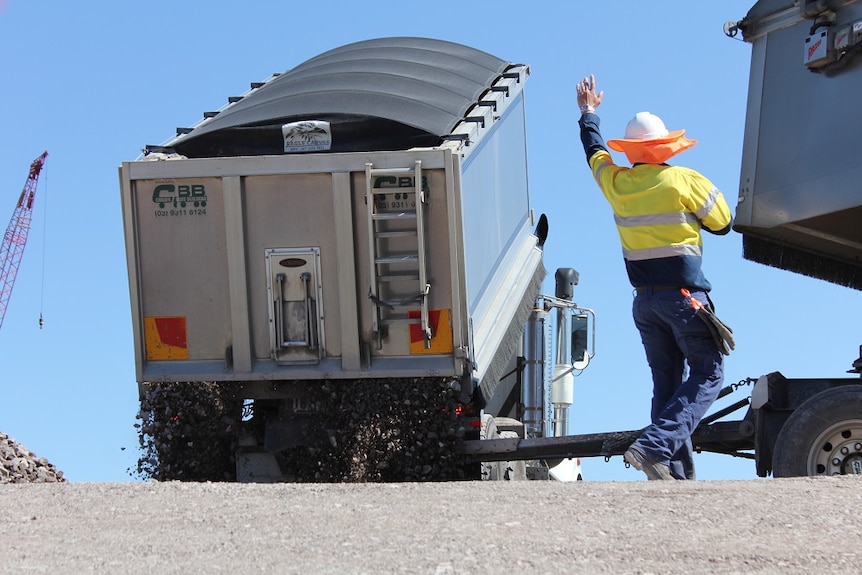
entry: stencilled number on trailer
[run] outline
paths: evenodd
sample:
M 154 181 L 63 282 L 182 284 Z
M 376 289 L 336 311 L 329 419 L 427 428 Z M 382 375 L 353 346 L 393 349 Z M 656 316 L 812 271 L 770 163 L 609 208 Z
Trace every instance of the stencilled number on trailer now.
M 155 185 L 152 195 L 152 201 L 156 208 L 154 212 L 155 217 L 190 217 L 206 215 L 207 198 L 206 189 L 203 184 L 176 184 L 172 182 L 162 182 Z
M 376 202 L 376 206 L 378 210 L 394 210 L 415 209 L 415 201 L 414 194 L 410 193 L 394 193 L 380 196 Z
M 160 210 L 155 210 L 155 217 L 172 217 L 193 216 L 206 215 L 206 208 L 196 208 L 198 209 Z
M 389 193 L 376 196 L 375 206 L 378 211 L 386 211 L 409 210 L 415 209 L 416 205 L 416 200 L 414 191 L 415 183 L 413 176 L 381 176 L 375 180 L 374 187 L 378 189 L 385 189 L 392 188 L 394 193 L 388 194 Z M 424 192 L 428 193 L 428 184 L 427 179 L 424 175 L 422 178 L 422 188 Z M 399 189 L 404 191 L 395 191 Z

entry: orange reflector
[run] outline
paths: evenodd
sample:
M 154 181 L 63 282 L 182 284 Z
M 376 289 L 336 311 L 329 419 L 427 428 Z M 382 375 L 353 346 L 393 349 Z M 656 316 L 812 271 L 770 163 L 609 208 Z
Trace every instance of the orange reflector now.
M 186 319 L 183 315 L 173 317 L 144 317 L 144 332 L 146 355 L 147 360 L 185 360 L 189 358 L 187 338 Z
M 454 344 L 450 313 L 450 309 L 431 309 L 429 313 L 429 320 L 432 336 L 427 349 L 425 345 L 425 336 L 418 321 L 409 324 L 410 354 L 443 354 L 452 353 L 454 349 Z M 408 318 L 412 320 L 419 320 L 422 314 L 419 310 L 408 311 Z

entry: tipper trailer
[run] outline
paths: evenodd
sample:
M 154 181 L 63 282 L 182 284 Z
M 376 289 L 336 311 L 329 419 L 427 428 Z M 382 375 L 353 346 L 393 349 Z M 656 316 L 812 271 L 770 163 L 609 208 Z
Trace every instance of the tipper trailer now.
M 523 429 L 521 390 L 500 381 L 512 367 L 545 274 L 540 251 L 546 219 L 535 217 L 529 203 L 523 89 L 530 69 L 454 43 L 418 38 L 391 38 L 361 42 L 335 49 L 261 83 L 162 146 L 149 147 L 144 158 L 120 166 L 138 381 L 143 399 L 153 384 L 166 382 L 213 383 L 244 400 L 246 412 L 237 464 L 240 477 L 256 480 L 278 479 L 290 461 L 273 462 L 273 454 L 317 442 L 344 443 L 327 428 L 322 389 L 340 383 L 369 394 L 369 385 L 384 389 L 406 383 L 446 390 L 453 425 L 443 431 L 454 440 Z M 530 433 L 544 435 L 552 428 L 551 403 L 526 408 Z M 163 418 L 148 429 L 162 435 L 182 435 L 171 423 L 188 417 L 154 412 L 149 397 L 146 417 Z M 563 317 L 590 317 L 570 301 L 557 303 Z M 481 406 L 488 414 L 514 416 L 482 427 Z M 555 399 L 558 422 L 572 399 Z M 370 412 L 392 410 L 369 396 Z M 542 402 L 548 394 L 534 390 L 531 396 Z
M 218 479 L 211 467 L 185 465 L 184 459 L 222 458 L 231 465 L 226 477 L 247 481 L 326 479 L 578 478 L 578 457 L 621 455 L 638 434 L 636 430 L 568 436 L 567 419 L 575 371 L 585 368 L 593 354 L 595 321 L 592 311 L 573 302 L 577 271 L 557 269 L 555 295 L 541 295 L 546 218 L 533 216 L 528 190 L 523 87 L 530 69 L 464 46 L 430 39 L 386 38 L 347 45 L 323 54 L 253 87 L 161 146 L 149 146 L 144 157 L 120 167 L 138 381 L 147 433 L 155 436 L 152 469 L 156 478 Z M 836 405 L 860 406 L 858 379 L 788 380 L 778 372 L 728 386 L 721 396 L 754 382 L 753 395 L 705 418 L 692 438 L 696 449 L 755 459 L 758 476 L 860 472 L 862 417 Z M 778 56 L 765 61 L 764 34 L 763 1 L 731 28 L 753 43 L 752 91 Z M 750 98 L 740 199 L 760 193 L 747 170 L 761 151 L 750 135 L 765 99 Z M 162 386 L 176 383 L 188 397 L 228 394 L 215 413 L 192 413 L 194 401 L 179 400 Z M 220 421 L 212 438 L 195 435 L 205 416 Z M 340 457 L 345 465 L 333 474 L 321 473 L 321 458 Z M 810 27 L 809 15 L 798 9 L 792 27 Z M 214 454 L 199 445 L 217 441 L 228 446 Z M 362 417 L 332 417 L 345 409 L 363 413 Z M 826 430 L 810 422 L 826 412 Z M 747 237 L 745 218 L 737 218 L 738 228 Z M 364 477 L 343 469 L 371 469 Z M 747 407 L 740 421 L 726 418 Z

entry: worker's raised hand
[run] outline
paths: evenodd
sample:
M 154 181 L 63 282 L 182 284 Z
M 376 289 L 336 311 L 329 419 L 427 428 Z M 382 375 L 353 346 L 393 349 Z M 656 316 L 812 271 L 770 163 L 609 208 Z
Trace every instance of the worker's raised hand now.
M 578 106 L 582 111 L 593 111 L 601 104 L 603 97 L 603 91 L 597 93 L 594 75 L 591 74 L 589 77 L 586 77 L 576 85 Z

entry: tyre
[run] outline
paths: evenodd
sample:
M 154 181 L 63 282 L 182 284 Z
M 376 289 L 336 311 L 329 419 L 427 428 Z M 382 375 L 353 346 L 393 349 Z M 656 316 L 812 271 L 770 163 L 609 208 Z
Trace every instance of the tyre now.
M 812 476 L 825 476 L 849 474 L 862 474 L 862 385 L 853 384 L 832 388 L 813 396 L 796 409 L 783 426 L 776 439 L 773 458 L 773 477 Z
M 498 461 L 481 463 L 481 479 L 496 481 L 526 480 L 526 465 L 524 461 Z M 480 432 L 480 439 L 516 439 L 521 436 L 516 431 L 500 431 L 497 426 L 498 419 L 488 414 L 483 414 L 482 425 Z M 507 418 L 498 418 L 504 422 L 515 421 Z
M 500 462 L 482 462 L 480 475 L 482 480 L 489 480 L 493 481 L 501 479 L 504 473 L 504 469 Z M 480 440 L 492 439 L 496 439 L 500 438 L 493 416 L 485 413 L 482 417 L 482 424 L 480 428 Z
M 526 470 L 526 462 L 522 460 L 515 460 L 513 461 L 504 462 L 502 477 L 500 478 L 511 481 L 527 481 Z M 503 431 L 498 433 L 501 439 L 517 439 L 521 436 L 517 432 L 511 431 Z

